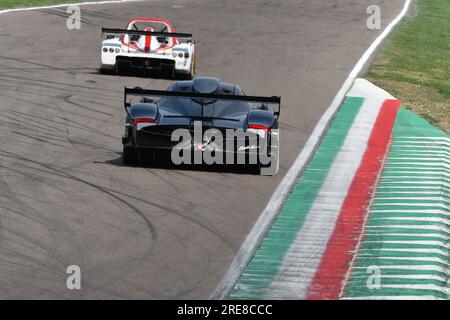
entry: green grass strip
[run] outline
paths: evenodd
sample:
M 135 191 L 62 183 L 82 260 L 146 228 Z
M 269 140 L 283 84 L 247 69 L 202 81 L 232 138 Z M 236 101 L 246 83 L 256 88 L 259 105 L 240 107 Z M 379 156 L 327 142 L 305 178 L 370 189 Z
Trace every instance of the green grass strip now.
M 450 0 L 414 0 L 408 15 L 394 31 L 388 40 L 387 44 L 375 60 L 367 76 L 368 80 L 383 88 L 401 100 L 403 105 L 419 114 L 448 133 L 450 133 L 450 110 L 448 102 L 450 98 L 450 79 L 449 74 L 450 66 L 449 51 L 450 35 L 449 28 Z

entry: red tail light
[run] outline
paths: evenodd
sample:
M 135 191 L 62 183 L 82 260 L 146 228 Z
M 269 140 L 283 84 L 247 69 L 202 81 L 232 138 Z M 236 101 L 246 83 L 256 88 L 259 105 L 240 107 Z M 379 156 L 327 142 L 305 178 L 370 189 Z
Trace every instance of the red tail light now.
M 155 123 L 155 119 L 149 118 L 135 118 L 137 119 L 133 119 L 133 124 L 144 123 Z
M 265 132 L 269 131 L 269 127 L 268 127 L 264 125 L 253 124 L 249 124 L 248 128 L 262 130 L 267 131 Z

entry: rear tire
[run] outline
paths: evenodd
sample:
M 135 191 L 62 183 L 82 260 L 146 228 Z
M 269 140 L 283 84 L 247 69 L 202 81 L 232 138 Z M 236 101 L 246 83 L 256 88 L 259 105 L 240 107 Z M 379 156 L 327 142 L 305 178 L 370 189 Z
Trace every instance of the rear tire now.
M 124 164 L 127 165 L 135 165 L 138 163 L 139 157 L 139 151 L 137 147 L 124 146 L 123 149 L 123 157 L 122 159 Z
M 112 75 L 116 74 L 115 69 L 111 69 L 101 68 L 99 70 L 99 74 L 104 75 Z
M 145 148 L 144 148 L 140 150 L 140 164 L 142 164 L 146 166 L 154 167 L 157 163 L 157 150 Z
M 115 73 L 120 76 L 123 75 L 123 71 L 122 67 L 119 66 L 119 64 L 116 64 Z

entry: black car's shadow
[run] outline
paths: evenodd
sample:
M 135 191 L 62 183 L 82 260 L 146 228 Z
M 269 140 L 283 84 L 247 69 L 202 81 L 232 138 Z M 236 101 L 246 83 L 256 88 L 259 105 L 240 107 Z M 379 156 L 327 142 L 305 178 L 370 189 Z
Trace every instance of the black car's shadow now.
M 118 152 L 118 157 L 110 160 L 102 161 L 95 161 L 95 163 L 99 163 L 122 167 L 131 167 L 151 169 L 174 170 L 205 172 L 227 173 L 238 174 L 259 175 L 257 169 L 252 167 L 240 165 L 220 165 L 194 164 L 188 165 L 186 164 L 176 165 L 171 162 L 169 158 L 164 157 L 155 162 L 151 161 L 147 159 L 140 159 L 139 163 L 135 165 L 125 165 L 123 162 L 122 154 Z

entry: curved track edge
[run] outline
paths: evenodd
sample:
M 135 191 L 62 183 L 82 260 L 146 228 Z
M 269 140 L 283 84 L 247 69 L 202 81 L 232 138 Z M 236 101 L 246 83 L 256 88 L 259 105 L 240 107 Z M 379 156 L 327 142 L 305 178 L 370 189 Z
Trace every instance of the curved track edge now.
M 294 184 L 305 169 L 318 147 L 322 139 L 326 133 L 335 115 L 341 106 L 347 93 L 350 89 L 354 81 L 380 45 L 407 13 L 411 4 L 411 0 L 406 0 L 402 9 L 398 16 L 390 23 L 368 48 L 356 64 L 345 81 L 332 102 L 315 127 L 304 147 L 287 173 L 275 191 L 266 207 L 260 216 L 252 229 L 244 241 L 224 277 L 210 297 L 213 300 L 225 299 L 231 291 L 245 267 L 249 262 L 259 245 L 280 211 Z

